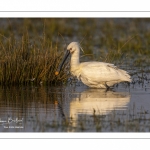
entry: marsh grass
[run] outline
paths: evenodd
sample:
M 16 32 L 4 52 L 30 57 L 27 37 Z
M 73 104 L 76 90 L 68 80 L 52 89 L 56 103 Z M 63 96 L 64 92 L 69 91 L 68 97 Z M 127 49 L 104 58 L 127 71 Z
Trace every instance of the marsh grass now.
M 54 71 L 57 67 L 61 59 L 63 52 L 64 45 L 59 45 L 65 42 L 65 46 L 71 42 L 76 41 L 81 42 L 81 45 L 85 52 L 81 58 L 81 61 L 101 61 L 105 62 L 112 63 L 123 69 L 129 70 L 137 68 L 145 68 L 149 65 L 150 61 L 149 56 L 150 58 L 150 39 L 150 32 L 148 32 L 149 28 L 150 19 L 125 19 L 117 18 L 119 19 L 107 18 L 57 18 L 26 18 L 22 19 L 1 19 L 0 30 L 0 83 L 5 85 L 10 84 L 27 84 L 32 82 L 37 83 L 55 83 L 59 81 L 65 81 L 68 75 L 68 71 L 64 69 L 58 77 L 54 76 Z
M 52 46 L 52 42 L 47 39 L 43 36 L 42 38 L 39 37 L 38 41 L 30 40 L 28 35 L 28 31 L 22 35 L 24 36 L 18 40 L 12 34 L 12 36 L 8 38 L 4 38 L 0 43 L 0 50 L 1 48 L 0 55 L 0 84 L 3 85 L 7 85 L 28 84 L 32 83 L 41 84 L 45 84 L 56 83 L 65 80 L 67 75 L 62 69 L 62 71 L 58 77 L 55 76 L 55 72 L 57 68 L 60 63 L 63 52 L 64 51 L 58 50 L 58 49 L 56 44 Z

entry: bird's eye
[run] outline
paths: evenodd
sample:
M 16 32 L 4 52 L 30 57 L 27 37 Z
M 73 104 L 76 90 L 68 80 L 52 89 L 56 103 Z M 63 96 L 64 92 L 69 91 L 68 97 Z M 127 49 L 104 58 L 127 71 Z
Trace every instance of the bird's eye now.
M 72 48 L 69 49 L 72 50 Z

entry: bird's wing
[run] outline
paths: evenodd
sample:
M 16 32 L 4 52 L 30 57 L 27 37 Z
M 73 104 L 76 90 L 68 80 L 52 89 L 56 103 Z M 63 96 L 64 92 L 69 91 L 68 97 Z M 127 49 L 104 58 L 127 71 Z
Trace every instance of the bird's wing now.
M 111 81 L 115 80 L 113 81 L 119 80 L 120 73 L 118 68 L 112 64 L 99 62 L 87 62 L 85 63 L 81 63 L 80 68 L 81 73 L 81 77 L 85 77 L 85 78 L 94 82 L 104 82 Z

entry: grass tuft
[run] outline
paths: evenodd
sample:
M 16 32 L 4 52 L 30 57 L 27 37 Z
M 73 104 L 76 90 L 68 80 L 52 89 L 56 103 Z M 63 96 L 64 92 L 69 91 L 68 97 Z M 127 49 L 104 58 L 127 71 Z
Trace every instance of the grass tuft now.
M 53 46 L 51 41 L 47 40 L 46 41 L 44 36 L 44 38 L 40 38 L 36 42 L 32 40 L 32 43 L 28 37 L 28 33 L 27 33 L 23 35 L 21 39 L 17 40 L 13 35 L 10 38 L 6 39 L 7 38 L 3 39 L 4 40 L 0 42 L 0 50 L 1 48 L 0 55 L 0 84 L 3 85 L 13 85 L 34 83 L 39 84 L 43 83 L 47 84 L 52 83 L 56 83 L 62 81 L 66 79 L 67 74 L 64 74 L 64 73 L 63 69 L 59 76 L 55 76 L 55 72 L 62 58 L 61 58 L 63 51 L 59 50 L 58 50 L 57 46 Z

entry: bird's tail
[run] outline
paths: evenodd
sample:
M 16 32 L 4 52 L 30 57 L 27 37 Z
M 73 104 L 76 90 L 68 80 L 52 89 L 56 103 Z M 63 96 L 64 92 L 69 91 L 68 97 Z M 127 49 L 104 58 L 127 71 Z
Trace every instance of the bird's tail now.
M 122 73 L 124 77 L 123 78 L 124 81 L 131 82 L 132 81 L 131 77 L 127 71 L 121 70 Z

